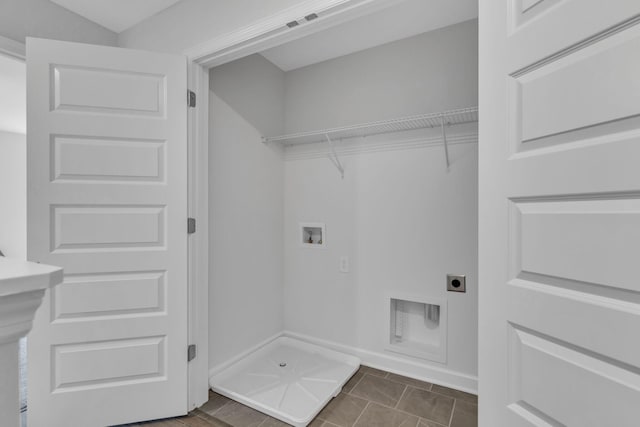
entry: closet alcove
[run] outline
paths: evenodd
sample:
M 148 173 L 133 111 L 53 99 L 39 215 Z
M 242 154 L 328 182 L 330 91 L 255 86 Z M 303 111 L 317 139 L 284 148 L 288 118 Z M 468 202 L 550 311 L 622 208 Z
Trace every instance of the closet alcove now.
M 282 335 L 358 357 L 362 364 L 475 393 L 477 385 L 477 59 L 477 19 L 446 24 L 377 45 L 329 57 L 327 51 L 340 49 L 324 48 L 314 56 L 311 46 L 319 46 L 322 35 L 314 35 L 210 69 L 210 226 L 211 230 L 210 361 L 212 375 Z M 453 272 L 467 275 L 467 293 L 447 293 L 447 274 Z M 340 26 L 327 30 L 329 39 L 340 40 Z M 404 335 L 396 322 L 405 319 Z

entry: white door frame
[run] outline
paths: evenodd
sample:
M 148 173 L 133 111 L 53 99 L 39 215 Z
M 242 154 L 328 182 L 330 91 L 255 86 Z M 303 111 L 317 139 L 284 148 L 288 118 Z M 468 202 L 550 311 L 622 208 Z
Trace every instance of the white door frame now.
M 25 44 L 15 41 L 11 39 L 0 36 L 0 54 L 11 57 L 24 62 L 26 59 L 26 48 Z
M 387 8 L 405 0 L 307 0 L 247 26 L 200 44 L 183 52 L 189 59 L 188 87 L 197 95 L 197 108 L 189 113 L 189 215 L 197 217 L 198 231 L 190 238 L 189 251 L 195 250 L 195 256 L 189 258 L 189 341 L 198 345 L 198 357 L 189 364 L 189 409 L 199 407 L 208 400 L 208 351 L 209 347 L 208 332 L 208 195 L 209 69 L 324 30 L 359 17 Z M 308 22 L 303 18 L 312 13 L 318 14 L 319 18 Z M 286 23 L 296 20 L 302 24 L 290 30 Z
M 208 217 L 208 109 L 209 75 L 208 70 L 189 59 L 188 66 L 188 78 L 187 87 L 196 94 L 196 108 L 189 108 L 187 128 L 188 128 L 188 216 L 196 219 L 196 232 L 188 237 L 188 343 L 196 345 L 197 355 L 188 365 L 188 409 L 192 410 L 208 402 L 208 378 L 209 366 L 208 351 L 209 299 L 208 294 L 209 286 L 208 275 L 209 261 L 208 248 L 209 244 Z

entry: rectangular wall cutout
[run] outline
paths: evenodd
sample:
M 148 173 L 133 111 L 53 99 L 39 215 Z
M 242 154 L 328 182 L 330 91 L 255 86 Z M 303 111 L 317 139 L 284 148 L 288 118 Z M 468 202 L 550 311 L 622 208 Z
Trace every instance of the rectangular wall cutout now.
M 326 247 L 326 231 L 324 223 L 300 223 L 299 228 L 300 244 L 304 247 L 314 247 L 319 248 Z
M 388 314 L 388 334 L 386 350 L 398 353 L 439 362 L 446 363 L 446 344 L 447 314 L 446 301 L 438 298 L 426 298 L 402 296 L 390 296 L 387 301 L 386 310 Z

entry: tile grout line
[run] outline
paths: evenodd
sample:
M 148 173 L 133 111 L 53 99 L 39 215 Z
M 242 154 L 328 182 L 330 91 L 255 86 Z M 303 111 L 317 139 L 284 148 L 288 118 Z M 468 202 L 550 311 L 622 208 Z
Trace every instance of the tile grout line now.
M 210 415 L 213 415 L 217 413 L 223 408 L 232 402 L 234 402 L 235 401 L 231 399 L 224 397 L 228 400 L 224 404 L 211 413 Z
M 356 395 L 352 395 L 352 396 L 368 401 L 366 402 L 374 403 L 387 408 L 395 410 L 404 414 L 416 417 L 420 419 L 424 417 L 418 415 L 398 408 L 400 400 L 393 406 L 386 405 L 382 403 L 369 400 Z M 401 399 L 409 388 L 413 388 L 417 390 L 421 390 L 430 392 L 432 391 L 417 388 L 405 383 L 401 383 L 389 380 L 397 384 L 401 384 L 405 386 L 405 388 L 400 398 Z M 440 396 L 453 399 L 455 403 L 455 398 L 435 392 L 431 392 Z M 358 381 L 357 386 L 364 378 L 364 374 L 363 377 Z M 436 421 L 425 418 L 423 419 L 434 422 Z M 450 417 L 450 422 L 451 420 L 452 414 Z M 355 386 L 351 389 L 354 390 Z M 379 376 L 373 376 L 379 378 Z M 350 391 L 348 394 L 351 395 Z
M 411 384 L 407 382 L 400 380 L 396 380 L 389 378 L 384 378 L 391 382 L 393 382 L 397 384 L 400 384 L 412 387 L 416 389 L 427 391 L 432 391 L 433 384 L 428 382 L 422 382 L 428 384 L 430 385 L 427 387 L 421 387 L 415 384 Z M 420 381 L 422 380 L 417 380 Z
M 437 391 L 430 390 L 426 390 L 429 391 L 435 394 L 455 400 L 461 400 L 466 402 L 469 403 L 477 405 L 477 403 L 475 403 L 466 399 L 462 398 L 453 397 L 453 396 L 437 392 Z
M 357 397 L 359 396 L 353 395 L 350 393 L 357 387 L 367 374 L 365 373 L 363 373 L 362 377 L 356 382 L 350 390 L 346 393 L 344 393 L 352 396 Z
M 458 400 L 454 398 L 454 400 L 451 413 L 450 418 L 448 425 L 450 427 L 450 426 L 452 422 L 453 416 L 455 409 L 457 401 Z
M 355 426 L 359 420 L 365 412 L 372 402 L 368 400 L 367 399 L 367 404 L 363 409 L 359 415 L 353 423 L 352 426 Z
M 398 409 L 399 404 L 407 391 L 409 387 L 406 383 L 405 386 L 398 400 L 393 408 L 396 409 Z

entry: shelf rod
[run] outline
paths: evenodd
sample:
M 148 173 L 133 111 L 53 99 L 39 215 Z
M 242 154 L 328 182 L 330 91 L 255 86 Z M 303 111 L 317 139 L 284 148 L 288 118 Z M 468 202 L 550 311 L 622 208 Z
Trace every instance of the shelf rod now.
M 340 161 L 340 160 L 335 150 L 335 148 L 333 142 L 327 133 L 326 135 L 325 133 L 326 140 L 328 141 L 331 151 L 328 155 L 329 158 L 340 173 L 341 174 L 341 178 L 344 179 L 344 168 Z
M 362 123 L 355 125 L 310 131 L 263 138 L 264 143 L 275 142 L 281 142 L 287 145 L 296 145 L 302 143 L 309 143 L 324 142 L 327 133 L 338 139 L 345 139 L 364 136 L 425 128 L 435 128 L 441 122 L 443 117 L 447 119 L 447 126 L 451 126 L 466 123 L 477 122 L 478 107 L 467 108 L 398 118 L 394 119 L 377 121 L 366 123 Z
M 446 164 L 447 170 L 449 170 L 450 164 L 448 145 L 446 134 L 444 118 L 444 113 L 440 118 L 441 123 L 441 127 L 443 139 L 444 150 L 445 154 Z

